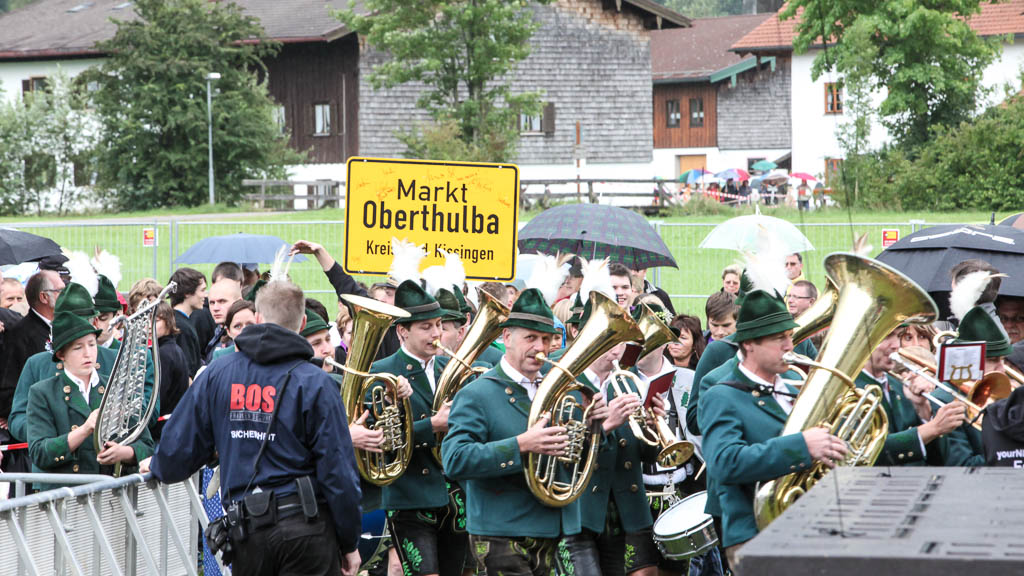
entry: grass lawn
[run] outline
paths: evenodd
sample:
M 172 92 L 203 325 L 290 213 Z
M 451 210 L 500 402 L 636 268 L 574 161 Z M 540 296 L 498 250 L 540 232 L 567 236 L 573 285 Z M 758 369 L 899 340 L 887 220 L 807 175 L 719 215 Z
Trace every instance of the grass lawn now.
M 122 258 L 124 279 L 117 288 L 126 292 L 135 280 L 149 275 L 165 282 L 173 268 L 171 260 L 203 237 L 243 232 L 276 235 L 287 241 L 306 239 L 324 244 L 339 260 L 344 252 L 342 246 L 344 210 L 331 208 L 312 211 L 259 213 L 251 209 L 202 206 L 187 210 L 158 210 L 126 214 L 56 217 L 2 218 L 0 225 L 23 226 L 28 231 L 49 237 L 70 249 L 91 252 L 94 246 L 104 247 Z M 679 269 L 664 268 L 650 271 L 649 276 L 673 296 L 677 311 L 703 316 L 704 298 L 719 288 L 721 269 L 738 260 L 738 255 L 729 251 L 697 249 L 699 243 L 715 225 L 737 215 L 752 212 L 747 209 L 724 208 L 721 213 L 696 215 L 672 214 L 652 218 L 679 263 Z M 820 262 L 827 253 L 850 249 L 856 235 L 866 233 L 877 254 L 881 249 L 881 230 L 897 227 L 903 237 L 922 225 L 910 222 L 943 223 L 988 223 L 991 213 L 972 212 L 952 213 L 916 213 L 834 209 L 805 213 L 783 208 L 766 208 L 762 212 L 796 223 L 817 249 L 805 255 L 805 274 L 819 286 L 824 280 Z M 316 262 L 294 264 L 291 275 L 304 287 L 331 307 L 335 302 L 330 287 Z M 142 247 L 144 228 L 157 228 L 158 247 Z M 193 266 L 207 274 L 212 271 L 212 263 Z M 540 211 L 522 212 L 521 221 L 526 222 Z M 996 221 L 1005 218 L 1008 214 L 996 214 Z

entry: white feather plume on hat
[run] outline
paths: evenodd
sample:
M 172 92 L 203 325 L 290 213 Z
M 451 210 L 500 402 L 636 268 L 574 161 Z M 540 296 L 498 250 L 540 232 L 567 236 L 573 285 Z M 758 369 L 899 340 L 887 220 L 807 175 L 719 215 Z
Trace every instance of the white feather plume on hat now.
M 950 295 L 950 309 L 956 318 L 962 319 L 976 304 L 992 278 L 1007 276 L 1003 274 L 998 274 L 987 271 L 981 270 L 966 275 L 957 282 Z
M 754 290 L 761 290 L 779 297 L 784 297 L 790 284 L 786 271 L 785 262 L 788 255 L 776 236 L 766 229 L 759 226 L 758 235 L 759 239 L 757 252 L 742 252 L 746 267 L 745 272 Z
M 87 253 L 76 251 L 61 250 L 69 260 L 63 264 L 69 272 L 72 281 L 85 287 L 91 296 L 95 297 L 98 291 L 98 277 L 90 262 Z
M 442 288 L 451 291 L 455 285 L 461 291 L 466 281 L 465 268 L 458 253 L 439 250 L 445 257 L 445 264 L 431 266 L 423 270 L 421 274 L 426 285 L 426 289 L 429 294 L 434 295 Z
M 531 267 L 528 278 L 524 281 L 527 288 L 536 288 L 541 292 L 548 306 L 554 305 L 559 289 L 568 275 L 570 267 L 568 263 L 572 256 L 559 254 L 555 256 L 540 254 L 520 254 L 519 259 L 519 265 L 525 267 Z
M 94 256 L 91 260 L 91 264 L 94 270 L 99 274 L 107 278 L 116 289 L 122 278 L 121 263 L 119 257 L 108 252 L 97 248 Z
M 393 259 L 388 274 L 389 283 L 393 283 L 396 287 L 406 280 L 421 281 L 421 276 L 419 270 L 420 262 L 427 256 L 423 248 L 408 240 L 392 237 L 391 242 Z
M 615 294 L 611 280 L 609 268 L 609 258 L 598 260 L 594 259 L 589 261 L 581 257 L 581 269 L 583 276 L 579 290 L 581 302 L 585 305 L 589 299 L 589 295 L 593 291 L 599 292 L 614 300 Z
M 269 273 L 269 282 L 284 280 L 289 280 L 288 272 L 295 254 L 289 254 L 290 250 L 290 246 L 284 244 L 276 253 L 274 262 L 272 264 Z

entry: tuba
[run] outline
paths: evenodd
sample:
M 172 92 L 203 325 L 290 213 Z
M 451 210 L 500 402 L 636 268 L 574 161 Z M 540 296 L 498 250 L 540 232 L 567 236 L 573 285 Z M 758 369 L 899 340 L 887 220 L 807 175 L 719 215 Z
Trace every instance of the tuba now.
M 98 454 L 107 442 L 129 444 L 135 441 L 147 427 L 155 409 L 160 390 L 160 363 L 158 339 L 154 319 L 157 307 L 168 294 L 176 290 L 176 282 L 170 282 L 160 293 L 157 299 L 146 303 L 131 316 L 118 318 L 114 321 L 123 324 L 123 339 L 114 362 L 100 405 L 93 439 L 95 449 Z M 145 380 L 147 364 L 147 352 L 152 341 L 153 375 L 154 381 L 148 402 L 145 401 Z M 115 476 L 120 475 L 120 464 L 115 466 Z
M 483 301 L 477 314 L 458 350 L 454 352 L 448 350 L 436 343 L 451 359 L 439 376 L 432 408 L 435 414 L 439 411 L 444 403 L 452 400 L 457 392 L 464 386 L 473 375 L 479 375 L 483 369 L 473 367 L 472 364 L 497 337 L 501 332 L 499 325 L 507 319 L 509 312 L 508 307 L 486 292 L 480 292 Z M 437 462 L 441 464 L 441 446 L 445 433 L 439 432 L 432 452 Z
M 628 419 L 628 423 L 634 436 L 649 445 L 660 449 L 657 459 L 659 465 L 665 468 L 678 468 L 691 458 L 695 449 L 691 442 L 679 440 L 663 418 L 654 414 L 652 410 L 641 405 Z M 670 328 L 664 324 L 650 308 L 642 303 L 642 314 L 637 323 L 644 336 L 644 343 L 639 358 L 642 358 L 675 338 Z M 610 386 L 614 389 L 617 396 L 639 390 L 639 377 L 631 372 L 619 369 L 617 362 L 616 369 L 610 376 Z M 654 422 L 653 427 L 648 425 L 648 417 Z
M 341 386 L 342 398 L 350 425 L 360 418 L 364 410 L 369 410 L 373 423 L 368 427 L 384 432 L 380 453 L 355 449 L 358 471 L 365 480 L 378 486 L 386 486 L 402 475 L 410 462 L 413 449 L 413 419 L 409 399 L 399 399 L 397 377 L 391 374 L 367 374 L 387 330 L 395 319 L 410 316 L 405 310 L 371 299 L 353 295 L 342 295 L 343 299 L 351 306 L 353 321 L 352 345 L 345 365 L 341 366 L 329 359 L 324 360 L 345 371 Z M 384 386 L 377 386 L 377 382 L 383 382 Z
M 825 258 L 826 272 L 838 292 L 834 316 L 827 336 L 782 431 L 782 435 L 794 434 L 818 426 L 826 426 L 846 443 L 850 451 L 841 465 L 873 465 L 883 447 L 888 427 L 888 418 L 881 408 L 882 392 L 879 386 L 869 386 L 862 390 L 855 389 L 850 378 L 862 370 L 875 347 L 902 323 L 922 323 L 934 321 L 938 314 L 934 302 L 917 284 L 896 270 L 875 260 L 846 253 L 834 253 Z M 816 463 L 808 470 L 790 474 L 759 485 L 755 496 L 754 511 L 758 528 L 763 529 L 820 479 L 828 469 L 822 464 Z
M 591 422 L 589 429 L 586 424 L 592 405 L 586 407 L 570 393 L 578 391 L 590 397 L 594 394 L 577 381 L 576 377 L 598 358 L 621 342 L 638 341 L 644 336 L 629 314 L 604 294 L 595 291 L 590 294 L 592 309 L 590 317 L 558 363 L 539 353 L 538 358 L 551 364 L 553 368 L 542 380 L 531 406 L 527 427 L 533 427 L 543 415 L 550 414 L 550 426 L 564 426 L 569 439 L 566 453 L 558 457 L 527 453 L 524 468 L 527 486 L 539 501 L 550 507 L 564 507 L 579 498 L 589 482 L 596 464 L 601 434 L 600 422 Z

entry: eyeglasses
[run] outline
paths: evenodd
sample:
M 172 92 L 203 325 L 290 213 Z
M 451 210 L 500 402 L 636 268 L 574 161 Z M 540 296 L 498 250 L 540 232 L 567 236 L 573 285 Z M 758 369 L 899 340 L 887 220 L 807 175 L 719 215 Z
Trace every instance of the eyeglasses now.
M 796 262 L 786 262 L 785 265 L 787 267 L 794 267 L 798 265 L 800 263 Z
M 787 294 L 787 299 L 811 299 L 814 297 L 808 296 L 802 296 L 794 294 Z
M 46 289 L 41 291 L 46 292 L 50 292 L 55 293 L 59 295 L 63 292 L 63 288 L 61 289 Z
M 999 315 L 998 317 L 1002 323 L 1006 324 L 1007 323 L 1013 323 L 1015 324 L 1024 323 L 1024 316 L 1012 316 L 1014 317 L 1009 316 Z

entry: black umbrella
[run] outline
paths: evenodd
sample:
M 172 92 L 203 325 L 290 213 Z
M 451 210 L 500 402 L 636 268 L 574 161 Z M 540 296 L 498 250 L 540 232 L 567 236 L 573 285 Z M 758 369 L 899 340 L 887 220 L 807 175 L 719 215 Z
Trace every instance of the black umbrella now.
M 1024 229 L 1024 213 L 1018 213 L 1007 217 L 1000 221 L 998 225 L 1001 226 L 1008 226 L 1013 227 L 1019 229 Z
M 595 204 L 573 204 L 556 207 L 543 212 L 533 219 L 519 232 L 518 246 L 521 253 L 537 253 L 554 254 L 558 252 L 575 254 L 589 259 L 609 257 L 611 262 L 619 262 L 633 269 L 642 269 L 666 266 L 678 267 L 668 248 L 660 236 L 642 215 L 619 207 Z
M 17 264 L 39 260 L 51 256 L 60 255 L 61 249 L 59 245 L 51 239 L 21 231 L 8 228 L 0 228 L 0 265 Z
M 1009 276 L 1001 280 L 1000 295 L 1024 297 L 1024 248 L 1024 231 L 1007 226 L 943 225 L 923 229 L 908 236 L 886 249 L 878 256 L 879 260 L 901 271 L 927 290 L 939 306 L 943 318 L 949 315 L 948 296 L 951 286 L 950 270 L 963 260 L 974 259 L 984 260 Z

